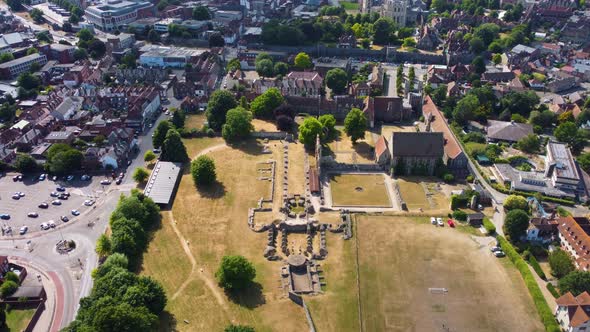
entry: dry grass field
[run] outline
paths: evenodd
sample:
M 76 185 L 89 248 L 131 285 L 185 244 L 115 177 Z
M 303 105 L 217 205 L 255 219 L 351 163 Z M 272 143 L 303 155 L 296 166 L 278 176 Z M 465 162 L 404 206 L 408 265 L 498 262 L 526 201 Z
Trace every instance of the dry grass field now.
M 252 122 L 255 131 L 268 132 L 274 132 L 278 131 L 275 123 L 274 122 L 258 119 L 253 119 Z
M 383 174 L 330 174 L 330 190 L 334 206 L 355 206 L 378 207 L 391 207 L 392 205 L 387 190 L 385 182 L 385 178 Z
M 265 236 L 252 232 L 247 225 L 248 208 L 255 206 L 256 200 L 268 191 L 268 182 L 257 180 L 256 163 L 270 159 L 280 160 L 279 147 L 273 147 L 273 155 L 261 154 L 262 146 L 254 140 L 236 148 L 223 146 L 220 138 L 203 138 L 184 141 L 190 156 L 194 157 L 206 148 L 216 147 L 207 154 L 215 160 L 219 182 L 208 188 L 196 189 L 187 169 L 182 179 L 171 211 L 164 211 L 163 226 L 155 235 L 144 258 L 144 273 L 151 275 L 162 282 L 168 295 L 167 315 L 161 318 L 161 331 L 220 331 L 231 322 L 250 325 L 258 331 L 299 331 L 307 329 L 302 309 L 283 296 L 278 286 L 280 263 L 266 261 L 262 255 L 265 245 Z M 228 254 L 241 254 L 254 264 L 257 270 L 256 286 L 240 296 L 230 296 L 217 286 L 214 275 L 222 256 Z
M 206 117 L 204 111 L 203 113 L 195 114 L 187 114 L 185 124 L 185 128 L 188 130 L 195 129 L 200 130 L 203 126 L 203 125 L 206 121 Z
M 442 331 L 443 324 L 452 331 L 544 331 L 531 299 L 519 274 L 507 258 L 498 259 L 491 255 L 487 246 L 482 246 L 467 235 L 454 229 L 434 227 L 424 218 L 420 220 L 400 217 L 368 216 L 358 216 L 356 220 L 358 241 L 362 318 L 365 331 Z M 448 288 L 448 294 L 432 294 L 428 288 Z
M 396 179 L 399 187 L 402 198 L 406 203 L 409 211 L 422 209 L 424 211 L 428 211 L 432 212 L 437 211 L 446 211 L 449 207 L 449 200 L 436 186 L 437 179 L 426 177 L 401 177 Z M 430 195 L 430 201 L 427 195 L 427 190 Z
M 373 163 L 374 159 L 374 143 L 372 135 L 370 132 L 366 132 L 364 139 L 357 141 L 357 144 L 353 145 L 349 137 L 346 135 L 341 127 L 337 127 L 338 131 L 336 139 L 328 144 L 328 146 L 336 161 L 344 163 Z M 356 156 L 356 160 L 353 160 L 353 152 Z
M 416 132 L 416 127 L 410 124 L 406 124 L 408 125 L 383 125 L 381 128 L 381 135 L 385 137 L 389 143 L 391 141 L 392 133 L 395 132 Z

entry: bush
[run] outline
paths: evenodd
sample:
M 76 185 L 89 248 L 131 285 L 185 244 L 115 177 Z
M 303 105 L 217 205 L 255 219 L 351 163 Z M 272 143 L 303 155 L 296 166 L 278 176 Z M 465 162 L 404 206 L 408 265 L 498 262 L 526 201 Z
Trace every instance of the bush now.
M 486 230 L 487 234 L 488 235 L 492 235 L 496 233 L 496 228 L 494 224 L 486 217 L 484 217 L 483 221 L 483 225 Z
M 472 183 L 474 181 L 474 177 L 473 175 L 469 175 L 466 177 L 466 181 L 470 183 Z
M 0 287 L 0 295 L 2 298 L 6 298 L 8 296 L 12 295 L 18 288 L 18 284 L 13 281 L 10 280 L 3 282 L 1 286 Z
M 548 291 L 551 293 L 554 298 L 559 298 L 560 296 L 560 295 L 556 288 L 551 283 L 547 283 L 546 288 L 547 286 Z
M 527 210 L 528 208 L 528 203 L 526 199 L 524 197 L 516 195 L 509 195 L 505 200 L 503 205 L 505 210 L 508 211 L 517 209 L 522 210 Z
M 454 181 L 454 176 L 452 174 L 448 173 L 443 176 L 443 181 L 446 183 L 450 183 Z
M 528 261 L 532 267 L 541 279 L 546 280 L 546 276 L 536 259 L 534 255 L 529 255 Z
M 216 173 L 214 161 L 208 156 L 202 155 L 195 160 L 191 162 L 191 174 L 193 178 L 194 182 L 196 186 L 205 185 L 210 185 L 216 181 Z
M 466 221 L 467 219 L 467 213 L 461 210 L 455 210 L 453 213 L 453 217 L 455 220 L 462 221 Z
M 206 131 L 207 136 L 210 137 L 214 137 L 215 135 L 215 133 L 213 129 L 209 128 Z
M 16 273 L 10 271 L 5 274 L 4 279 L 7 280 L 12 281 L 18 284 L 20 282 L 19 278 Z
M 547 332 L 560 332 L 561 330 L 554 317 L 552 311 L 549 307 L 535 279 L 526 263 L 507 240 L 503 236 L 498 236 L 497 239 L 502 249 L 515 266 L 519 271 L 527 287 L 532 298 L 538 313 L 541 318 Z

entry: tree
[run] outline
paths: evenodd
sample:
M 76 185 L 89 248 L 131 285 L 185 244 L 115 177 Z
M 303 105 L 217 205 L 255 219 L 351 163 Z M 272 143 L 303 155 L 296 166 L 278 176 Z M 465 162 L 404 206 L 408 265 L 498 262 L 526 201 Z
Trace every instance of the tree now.
M 111 254 L 112 246 L 110 239 L 106 234 L 101 234 L 99 238 L 97 240 L 95 251 L 99 256 L 100 257 L 105 257 Z
M 534 153 L 538 151 L 540 147 L 540 141 L 537 135 L 533 134 L 529 134 L 517 142 L 517 147 L 522 151 L 528 153 Z
M 566 143 L 574 150 L 580 150 L 585 142 L 584 135 L 577 127 L 575 123 L 571 122 L 566 122 L 559 125 L 554 131 L 554 136 L 561 142 Z
M 404 39 L 403 42 L 402 46 L 406 48 L 411 48 L 416 46 L 416 40 L 412 37 L 408 37 Z
M 313 67 L 313 64 L 309 55 L 303 52 L 299 52 L 296 56 L 294 60 L 294 65 L 298 70 L 302 70 L 309 69 Z
M 99 146 L 103 144 L 105 142 L 106 138 L 104 135 L 98 135 L 94 137 L 93 140 L 94 143 Z
M 144 155 L 144 161 L 149 163 L 150 162 L 156 159 L 157 156 L 155 154 L 152 150 L 148 150 Z
M 24 89 L 28 90 L 37 89 L 41 84 L 41 83 L 40 79 L 36 76 L 35 76 L 28 72 L 27 72 L 20 74 L 17 80 L 18 86 L 23 88 Z
M 514 209 L 507 213 L 504 224 L 503 228 L 506 235 L 513 241 L 519 241 L 522 236 L 526 234 L 526 231 L 529 225 L 529 218 L 528 214 L 524 211 L 519 209 Z
M 237 255 L 230 255 L 223 257 L 220 265 L 215 275 L 221 287 L 230 291 L 238 291 L 244 289 L 251 284 L 256 275 L 256 271 L 253 265 L 245 257 Z
M 473 53 L 478 54 L 479 54 L 485 50 L 486 49 L 486 45 L 484 43 L 481 39 L 482 38 L 474 37 L 469 42 L 470 49 Z
M 174 109 L 172 115 L 172 124 L 178 129 L 183 128 L 185 124 L 186 116 L 185 112 L 181 109 Z
M 552 275 L 560 279 L 562 278 L 571 272 L 575 270 L 575 266 L 571 257 L 568 253 L 560 249 L 556 249 L 549 254 L 548 260 L 551 270 Z
M 134 181 L 138 183 L 142 183 L 146 181 L 147 180 L 149 176 L 149 172 L 144 168 L 143 167 L 139 167 L 135 169 L 133 173 L 133 177 Z
M 68 22 L 64 22 L 62 26 L 63 31 L 68 32 L 72 32 L 73 28 L 72 27 L 72 23 Z
M 497 53 L 493 54 L 492 58 L 492 62 L 496 65 L 500 64 L 502 62 L 502 58 L 501 54 Z
M 18 284 L 20 281 L 20 280 L 19 276 L 15 273 L 11 271 L 9 271 L 4 275 L 4 279 L 10 281 L 12 281 Z
M 237 325 L 231 324 L 225 328 L 224 331 L 225 332 L 255 332 L 255 329 L 249 326 L 241 325 Z
M 7 0 L 6 2 L 10 9 L 14 11 L 19 11 L 23 8 L 22 5 L 22 0 Z
M 358 139 L 364 138 L 367 127 L 367 121 L 364 113 L 360 109 L 356 108 L 352 108 L 350 112 L 347 115 L 344 122 L 344 130 L 348 137 L 349 135 L 354 145 Z
M 83 28 L 77 33 L 77 37 L 78 37 L 80 41 L 84 41 L 88 42 L 95 38 L 91 30 L 87 29 L 88 28 Z
M 209 47 L 222 47 L 225 45 L 225 41 L 221 33 L 214 33 L 209 36 Z
M 335 68 L 328 71 L 326 75 L 325 81 L 327 86 L 332 90 L 332 95 L 338 95 L 343 94 L 346 90 L 347 83 L 348 77 L 347 73 L 343 70 L 339 68 Z
M 73 172 L 81 169 L 83 158 L 84 160 L 84 155 L 79 151 L 68 146 L 68 150 L 62 151 L 56 154 L 50 159 L 48 157 L 49 172 L 56 174 L 64 174 Z
M 76 14 L 72 13 L 67 22 L 71 24 L 78 24 L 80 20 L 80 16 Z
M 525 210 L 528 208 L 528 204 L 525 198 L 521 196 L 517 195 L 509 195 L 505 200 L 503 205 L 505 210 L 509 211 L 514 209 Z
M 13 281 L 9 280 L 4 282 L 3 282 L 1 286 L 0 287 L 0 297 L 5 298 L 8 296 L 12 295 L 18 288 L 18 284 Z
M 289 68 L 287 64 L 283 62 L 278 62 L 274 64 L 274 74 L 284 76 L 288 74 Z
M 228 72 L 233 72 L 236 70 L 237 70 L 241 69 L 241 65 L 239 59 L 237 58 L 233 58 L 235 59 L 230 60 L 227 65 L 227 68 L 226 68 Z
M 584 153 L 582 154 L 576 158 L 577 161 L 583 170 L 587 172 L 590 172 L 590 153 Z
M 539 97 L 532 91 L 526 91 L 524 92 L 511 92 L 504 96 L 500 101 L 500 106 L 503 110 L 507 110 L 514 114 L 518 113 L 526 117 L 530 116 L 530 113 L 539 102 Z
M 250 134 L 253 129 L 254 129 L 251 123 L 252 117 L 249 111 L 241 107 L 237 107 L 228 111 L 226 118 L 226 122 L 222 128 L 222 136 L 227 143 L 235 142 L 241 139 L 247 138 Z
M 161 160 L 165 161 L 178 162 L 184 162 L 190 159 L 189 158 L 186 149 L 182 141 L 179 133 L 174 129 L 170 129 L 167 133 L 164 141 L 162 147 Z
M 197 187 L 205 185 L 205 186 L 213 184 L 216 180 L 216 174 L 214 161 L 209 157 L 205 155 L 201 155 L 196 159 L 191 162 L 191 173 L 194 182 Z
M 0 63 L 2 63 L 14 60 L 14 57 L 12 53 L 8 52 L 4 53 L 3 52 L 0 56 Z
M 590 292 L 590 272 L 584 271 L 572 271 L 564 277 L 560 279 L 558 284 L 561 292 L 563 294 L 570 292 L 575 296 L 576 296 L 584 292 Z
M 83 60 L 88 58 L 88 55 L 86 50 L 82 48 L 79 48 L 75 50 L 73 56 L 74 56 L 74 60 L 78 61 L 79 60 Z
M 476 112 L 481 105 L 481 104 L 477 97 L 472 94 L 468 94 L 459 101 L 455 107 L 452 114 L 453 116 L 453 120 L 459 124 L 462 125 L 466 124 L 469 121 L 474 119 Z
M 159 33 L 154 30 L 155 29 L 150 29 L 147 36 L 148 40 L 152 43 L 156 43 L 160 42 L 160 37 Z
M 323 133 L 325 134 L 325 138 L 328 139 L 332 138 L 335 135 L 336 131 L 335 129 L 336 121 L 335 117 L 331 114 L 324 114 L 319 117 L 318 120 L 322 125 L 323 129 Z
M 273 77 L 274 75 L 274 66 L 272 60 L 267 59 L 263 59 L 259 61 L 256 61 L 255 66 L 256 72 L 262 77 Z
M 11 121 L 15 118 L 16 114 L 16 105 L 7 102 L 0 105 L 0 120 L 7 122 Z
M 379 18 L 373 25 L 373 44 L 384 45 L 389 43 L 391 35 L 394 29 L 393 28 L 394 24 L 391 19 L 383 18 Z
M 125 68 L 134 69 L 137 67 L 136 58 L 134 54 L 130 53 L 128 53 L 121 58 L 121 63 L 124 67 Z
M 165 139 L 168 132 L 172 127 L 171 123 L 167 120 L 164 120 L 159 123 L 154 132 L 152 139 L 153 146 L 157 148 L 161 147 Z
M 35 159 L 28 154 L 23 154 L 19 153 L 16 158 L 15 165 L 16 170 L 24 174 L 34 173 L 34 172 L 38 171 L 39 167 Z
M 314 117 L 307 117 L 303 122 L 299 128 L 299 141 L 304 144 L 307 148 L 311 148 L 315 146 L 316 142 L 316 136 L 322 134 L 322 124 Z
M 121 304 L 106 306 L 99 306 L 96 311 L 94 316 L 93 323 L 96 331 L 152 331 L 158 319 L 158 318 L 145 307 L 141 306 L 137 307 L 132 306 L 127 303 L 119 303 Z
M 43 20 L 43 12 L 37 8 L 33 8 L 29 13 L 34 22 L 39 23 L 41 23 Z
M 280 91 L 276 88 L 270 88 L 262 94 L 254 99 L 250 105 L 250 109 L 256 118 L 265 118 L 267 119 L 273 117 L 273 111 L 277 108 L 283 103 L 284 99 Z
M 208 102 L 206 114 L 209 127 L 215 130 L 221 130 L 222 127 L 226 120 L 226 113 L 237 106 L 237 103 L 234 97 L 229 91 L 223 90 L 217 90 L 211 94 Z
M 278 130 L 283 131 L 290 131 L 292 128 L 294 123 L 294 119 L 290 117 L 284 115 L 280 115 L 276 117 L 276 125 Z
M 150 277 L 140 277 L 137 284 L 128 288 L 127 289 L 123 297 L 123 301 L 135 307 L 145 307 L 154 314 L 159 314 L 164 310 L 167 300 L 165 292 L 162 286 L 156 281 Z
M 196 6 L 193 10 L 193 11 L 192 15 L 195 20 L 202 21 L 211 19 L 211 16 L 209 12 L 207 7 L 203 6 Z
M 473 59 L 472 63 L 471 63 L 474 68 L 475 72 L 478 74 L 482 74 L 486 71 L 485 62 L 483 58 L 484 57 L 478 56 Z
M 88 45 L 88 50 L 90 54 L 90 56 L 94 59 L 99 59 L 103 57 L 105 55 L 106 51 L 106 47 L 105 43 L 98 39 L 93 39 Z

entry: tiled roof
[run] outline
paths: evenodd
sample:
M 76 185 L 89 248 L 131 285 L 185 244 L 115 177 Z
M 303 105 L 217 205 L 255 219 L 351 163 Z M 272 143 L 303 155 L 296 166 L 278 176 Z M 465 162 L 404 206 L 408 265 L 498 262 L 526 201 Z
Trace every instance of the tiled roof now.
M 431 131 L 436 132 L 442 132 L 444 137 L 444 148 L 445 154 L 449 157 L 454 159 L 459 156 L 463 152 L 458 142 L 452 133 L 444 116 L 437 107 L 429 96 L 425 96 L 425 101 L 423 107 L 423 113 L 426 119 L 429 116 L 433 117 L 431 121 Z
M 380 136 L 375 144 L 375 153 L 377 157 L 379 157 L 385 152 L 388 150 L 388 145 L 387 141 L 384 136 Z
M 576 262 L 580 268 L 584 269 L 590 266 L 590 237 L 576 221 L 573 217 L 570 216 L 566 217 L 561 217 L 559 220 L 558 230 L 564 240 L 569 244 L 579 257 Z
M 568 311 L 569 323 L 569 327 L 577 327 L 585 323 L 590 320 L 590 295 L 586 292 L 582 293 L 575 298 L 570 291 L 560 297 L 556 301 L 557 305 L 561 307 L 567 307 Z

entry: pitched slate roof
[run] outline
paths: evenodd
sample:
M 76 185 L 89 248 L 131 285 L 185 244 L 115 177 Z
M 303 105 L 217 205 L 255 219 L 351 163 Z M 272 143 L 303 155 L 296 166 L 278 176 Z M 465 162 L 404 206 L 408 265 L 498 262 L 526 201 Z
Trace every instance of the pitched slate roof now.
M 442 158 L 444 151 L 444 138 L 442 133 L 438 132 L 394 132 L 392 135 L 392 155 L 396 157 L 423 157 Z
M 528 135 L 533 133 L 533 129 L 532 125 L 523 123 L 511 122 L 488 120 L 487 134 L 488 138 L 515 142 L 519 140 Z
M 575 298 L 572 293 L 568 292 L 557 299 L 556 300 L 557 305 L 561 307 L 567 307 L 568 311 L 569 325 L 571 327 L 577 327 L 581 325 L 590 320 L 590 295 L 587 291 L 582 293 Z

